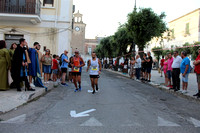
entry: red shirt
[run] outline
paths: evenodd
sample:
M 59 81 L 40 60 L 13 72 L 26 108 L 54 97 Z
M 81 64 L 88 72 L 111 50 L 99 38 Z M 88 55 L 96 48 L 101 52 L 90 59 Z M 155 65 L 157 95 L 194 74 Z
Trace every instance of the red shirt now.
M 53 70 L 58 69 L 58 61 L 55 59 L 52 60 L 53 64 L 52 68 Z
M 200 74 L 200 64 L 196 65 L 195 64 L 195 68 L 194 71 L 198 74 Z M 197 56 L 196 61 L 200 60 L 200 55 L 198 55 L 198 58 Z
M 164 65 L 164 63 L 165 59 L 161 59 L 161 63 L 160 64 L 162 68 Z

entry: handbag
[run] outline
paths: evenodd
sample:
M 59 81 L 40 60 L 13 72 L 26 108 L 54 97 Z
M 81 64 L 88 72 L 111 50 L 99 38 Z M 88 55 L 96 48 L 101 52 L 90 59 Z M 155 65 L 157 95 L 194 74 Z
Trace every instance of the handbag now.
M 12 79 L 10 70 L 8 70 L 8 83 L 10 86 L 13 81 L 13 79 Z

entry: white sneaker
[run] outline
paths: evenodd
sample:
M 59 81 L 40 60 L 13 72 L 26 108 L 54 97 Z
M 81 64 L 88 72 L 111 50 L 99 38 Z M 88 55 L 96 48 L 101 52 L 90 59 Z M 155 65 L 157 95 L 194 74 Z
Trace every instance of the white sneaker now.
M 187 90 L 184 90 L 183 94 L 184 92 L 184 94 L 188 93 Z
M 48 84 L 49 84 L 49 81 L 45 82 Z
M 35 86 L 32 82 L 30 85 L 33 89 Z

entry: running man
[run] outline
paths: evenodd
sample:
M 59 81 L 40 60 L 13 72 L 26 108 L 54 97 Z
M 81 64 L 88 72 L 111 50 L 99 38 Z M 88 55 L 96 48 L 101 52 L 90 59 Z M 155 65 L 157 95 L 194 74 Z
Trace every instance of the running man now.
M 90 61 L 89 59 L 88 66 L 86 71 L 87 73 L 90 67 L 90 73 L 91 85 L 93 89 L 92 95 L 93 94 L 95 93 L 95 85 L 96 87 L 96 91 L 98 91 L 98 80 L 99 76 L 101 73 L 102 66 L 100 60 L 96 57 L 96 53 L 94 51 L 92 54 L 92 58 Z
M 82 57 L 79 56 L 79 51 L 75 51 L 75 56 L 73 57 L 71 62 L 72 70 L 73 83 L 74 83 L 76 90 L 75 88 L 75 92 L 79 91 L 77 90 L 81 91 L 81 77 L 82 67 L 85 66 L 85 62 L 83 61 Z M 78 81 L 79 87 L 78 89 L 77 83 Z

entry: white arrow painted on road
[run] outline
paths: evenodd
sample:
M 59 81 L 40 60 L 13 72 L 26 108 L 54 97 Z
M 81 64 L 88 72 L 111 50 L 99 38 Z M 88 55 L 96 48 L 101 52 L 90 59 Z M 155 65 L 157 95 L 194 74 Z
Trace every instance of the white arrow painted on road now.
M 171 127 L 176 127 L 181 126 L 173 122 L 171 122 L 160 117 L 158 117 L 158 126 Z
M 195 127 L 200 127 L 200 121 L 191 117 L 190 116 L 190 120 L 189 121 L 193 123 Z
M 88 112 L 89 113 L 97 110 L 95 109 L 91 109 L 80 113 L 76 113 L 76 111 L 74 111 L 74 110 L 70 112 L 71 117 L 77 118 L 78 117 L 84 117 L 89 116 Z
M 24 114 L 19 116 L 18 116 L 5 121 L 0 122 L 2 123 L 23 123 L 24 122 L 26 118 L 26 114 Z

